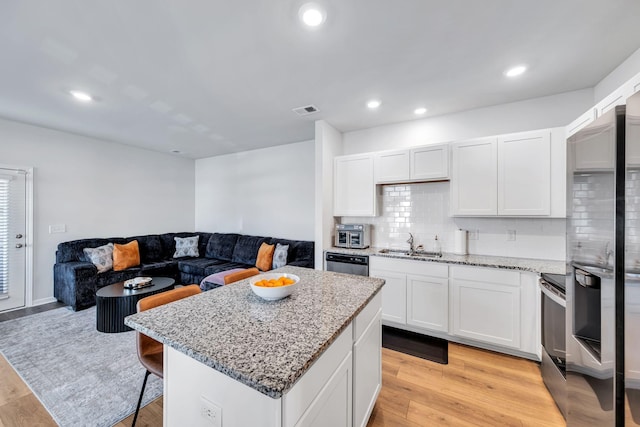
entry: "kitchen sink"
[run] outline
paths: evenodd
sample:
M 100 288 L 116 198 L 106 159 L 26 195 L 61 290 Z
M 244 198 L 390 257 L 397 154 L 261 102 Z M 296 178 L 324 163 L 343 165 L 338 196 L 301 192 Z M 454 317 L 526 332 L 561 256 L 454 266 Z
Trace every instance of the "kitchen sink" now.
M 412 255 L 408 250 L 394 249 L 380 249 L 377 253 L 384 254 L 388 254 L 404 256 L 408 257 L 423 258 L 438 258 L 443 255 L 433 252 L 421 251 L 415 251 Z

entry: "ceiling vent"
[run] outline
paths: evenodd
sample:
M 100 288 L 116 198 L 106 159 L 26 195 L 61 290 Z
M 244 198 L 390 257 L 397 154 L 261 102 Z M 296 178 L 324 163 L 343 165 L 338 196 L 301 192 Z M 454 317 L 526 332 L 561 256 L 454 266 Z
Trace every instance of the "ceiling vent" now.
M 320 110 L 316 106 L 312 105 L 306 105 L 308 106 L 298 107 L 293 109 L 292 111 L 293 111 L 300 116 L 304 116 L 316 113 Z

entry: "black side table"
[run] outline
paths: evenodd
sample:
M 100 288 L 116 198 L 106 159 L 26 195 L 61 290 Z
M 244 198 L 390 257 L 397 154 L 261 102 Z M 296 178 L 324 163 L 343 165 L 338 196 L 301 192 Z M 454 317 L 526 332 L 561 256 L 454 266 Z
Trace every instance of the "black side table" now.
M 174 279 L 163 277 L 152 277 L 152 284 L 154 285 L 135 290 L 124 287 L 124 282 L 119 282 L 102 288 L 97 291 L 96 296 L 97 330 L 106 333 L 124 332 L 133 330 L 124 324 L 124 318 L 132 314 L 136 313 L 136 307 L 137 301 L 145 297 L 173 289 L 175 283 Z

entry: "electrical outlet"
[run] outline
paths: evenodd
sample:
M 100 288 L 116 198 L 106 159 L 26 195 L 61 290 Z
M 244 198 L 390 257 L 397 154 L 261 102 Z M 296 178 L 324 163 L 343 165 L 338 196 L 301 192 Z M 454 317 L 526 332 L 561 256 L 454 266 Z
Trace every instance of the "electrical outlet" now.
M 222 427 L 221 416 L 221 408 L 210 401 L 203 396 L 201 396 L 201 416 L 207 420 L 209 424 L 215 427 Z
M 516 239 L 516 230 L 507 230 L 507 241 L 515 241 Z
M 479 230 L 475 229 L 476 230 L 469 230 L 468 233 L 468 239 L 471 240 L 479 240 Z

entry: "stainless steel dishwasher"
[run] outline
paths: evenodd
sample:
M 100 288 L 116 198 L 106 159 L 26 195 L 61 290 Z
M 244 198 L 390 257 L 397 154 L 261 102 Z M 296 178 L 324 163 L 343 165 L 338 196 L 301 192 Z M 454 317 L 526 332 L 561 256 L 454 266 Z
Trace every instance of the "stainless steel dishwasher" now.
M 326 261 L 326 270 L 329 271 L 365 276 L 369 276 L 369 269 L 368 265 L 369 257 L 362 255 L 354 255 L 338 253 L 327 252 L 325 257 Z

